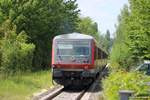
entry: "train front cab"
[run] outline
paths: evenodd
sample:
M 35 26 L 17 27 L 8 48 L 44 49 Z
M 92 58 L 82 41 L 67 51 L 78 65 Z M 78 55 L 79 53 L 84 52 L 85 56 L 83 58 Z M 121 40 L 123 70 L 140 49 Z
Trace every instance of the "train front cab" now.
M 93 41 L 91 40 L 90 40 L 89 53 L 90 57 L 88 63 L 84 63 L 81 61 L 79 61 L 83 63 L 74 64 L 76 63 L 65 64 L 63 63 L 57 63 L 55 62 L 54 64 L 54 60 L 56 60 L 56 58 L 54 58 L 56 54 L 56 48 L 58 47 L 53 47 L 53 54 L 52 52 L 53 57 L 52 62 L 53 62 L 52 66 L 53 78 L 54 81 L 59 84 L 64 85 L 72 84 L 79 85 L 84 84 L 82 85 L 90 84 L 93 79 L 96 75 L 95 71 L 96 72 L 97 71 L 94 67 L 94 49 L 95 45 Z M 56 44 L 56 40 L 55 43 L 53 44 Z M 77 39 L 76 41 L 78 41 Z M 55 50 L 55 54 L 54 52 Z
M 79 61 L 82 62 L 77 64 L 72 62 L 73 63 L 68 62 L 66 63 L 60 62 L 56 62 L 56 56 L 57 48 L 56 46 L 59 40 L 58 40 L 53 43 L 52 58 L 52 71 L 53 75 L 52 76 L 54 81 L 57 83 L 65 86 L 70 85 L 78 85 L 76 86 L 83 85 L 89 85 L 96 77 L 99 73 L 103 66 L 104 66 L 105 60 L 102 59 L 105 58 L 105 54 L 104 53 L 101 49 L 97 47 L 95 41 L 93 39 L 89 39 L 91 40 L 88 40 L 90 44 L 89 49 L 89 54 L 90 56 L 88 64 L 87 62 L 86 64 L 81 61 L 82 59 Z M 74 42 L 76 41 L 80 41 L 79 43 L 82 44 L 83 41 L 84 42 L 86 41 L 84 40 L 83 39 L 81 43 L 81 39 L 79 40 L 74 40 Z M 67 59 L 70 60 L 70 59 L 71 58 Z

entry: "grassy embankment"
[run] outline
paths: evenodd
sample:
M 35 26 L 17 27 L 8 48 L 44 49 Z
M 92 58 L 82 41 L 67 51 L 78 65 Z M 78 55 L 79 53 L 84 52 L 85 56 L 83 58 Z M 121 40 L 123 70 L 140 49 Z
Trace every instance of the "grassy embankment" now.
M 29 100 L 33 93 L 36 92 L 37 92 L 44 88 L 45 89 L 46 89 L 52 86 L 51 75 L 50 71 L 40 71 L 42 72 L 30 73 L 25 73 L 27 74 L 13 76 L 6 79 L 0 77 L 0 100 Z
M 122 90 L 129 90 L 134 91 L 134 94 L 135 96 L 140 94 L 144 95 L 142 94 L 147 94 L 149 90 L 149 86 L 145 84 L 148 82 L 150 82 L 150 77 L 146 75 L 142 74 L 144 73 L 134 72 L 118 71 L 120 70 L 116 71 L 113 72 L 113 70 L 110 75 L 105 80 L 104 78 L 102 82 L 103 84 L 103 90 L 104 96 L 106 100 L 119 100 L 119 91 Z

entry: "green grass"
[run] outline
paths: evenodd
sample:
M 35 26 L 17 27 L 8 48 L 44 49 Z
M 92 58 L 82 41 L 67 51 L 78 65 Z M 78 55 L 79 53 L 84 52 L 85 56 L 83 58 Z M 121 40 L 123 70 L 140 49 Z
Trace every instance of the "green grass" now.
M 0 78 L 0 100 L 29 100 L 33 93 L 36 92 L 40 91 L 42 89 L 46 89 L 51 87 L 52 86 L 52 82 L 51 75 L 50 71 L 40 71 L 42 72 L 30 73 L 25 73 L 27 74 L 13 76 L 6 79 L 4 79 Z

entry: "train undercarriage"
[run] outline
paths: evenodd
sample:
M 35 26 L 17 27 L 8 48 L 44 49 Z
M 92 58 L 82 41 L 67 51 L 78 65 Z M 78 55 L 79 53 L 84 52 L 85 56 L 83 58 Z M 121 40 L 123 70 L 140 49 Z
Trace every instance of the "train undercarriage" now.
M 64 86 L 71 86 L 69 85 L 74 86 L 86 86 L 91 84 L 95 79 L 98 75 L 100 71 L 101 70 L 93 70 L 95 69 L 91 70 L 86 70 L 80 69 L 74 70 L 76 69 L 71 70 L 70 68 L 69 70 L 67 69 L 68 70 L 62 69 L 53 69 L 52 71 L 53 75 L 52 76 L 54 81 L 58 84 L 60 84 Z

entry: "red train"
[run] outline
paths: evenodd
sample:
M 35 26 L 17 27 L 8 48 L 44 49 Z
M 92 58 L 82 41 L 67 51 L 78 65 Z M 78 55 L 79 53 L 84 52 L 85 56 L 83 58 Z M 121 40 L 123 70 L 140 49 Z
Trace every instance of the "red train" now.
M 52 74 L 53 80 L 57 83 L 65 86 L 70 85 L 87 85 L 91 83 L 96 77 L 106 64 L 107 54 L 107 53 L 102 50 L 102 49 L 98 47 L 95 40 L 92 36 L 78 33 L 72 33 L 70 34 L 59 35 L 55 37 L 54 37 L 53 41 L 52 56 Z

